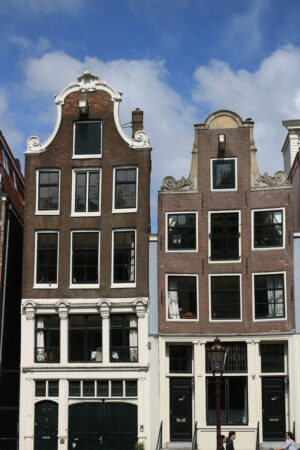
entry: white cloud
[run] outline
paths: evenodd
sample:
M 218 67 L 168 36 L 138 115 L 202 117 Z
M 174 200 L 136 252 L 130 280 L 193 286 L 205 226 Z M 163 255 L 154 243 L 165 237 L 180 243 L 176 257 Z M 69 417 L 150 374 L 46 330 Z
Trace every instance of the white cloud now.
M 39 37 L 38 41 L 37 42 L 33 42 L 33 41 L 24 36 L 11 35 L 9 38 L 22 52 L 31 54 L 35 54 L 39 55 L 43 53 L 51 48 L 51 44 L 49 40 L 47 38 L 43 37 Z
M 259 68 L 253 72 L 245 70 L 233 71 L 226 62 L 214 60 L 207 66 L 200 66 L 194 74 L 196 85 L 194 91 L 193 99 L 202 105 L 203 101 L 211 111 L 219 109 L 231 109 L 237 112 L 244 118 L 252 117 L 256 124 L 254 130 L 261 172 L 267 171 L 271 172 L 283 168 L 281 150 L 286 132 L 281 123 L 285 119 L 300 118 L 300 83 L 299 79 L 300 63 L 300 49 L 292 46 L 287 46 L 278 50 L 263 60 Z

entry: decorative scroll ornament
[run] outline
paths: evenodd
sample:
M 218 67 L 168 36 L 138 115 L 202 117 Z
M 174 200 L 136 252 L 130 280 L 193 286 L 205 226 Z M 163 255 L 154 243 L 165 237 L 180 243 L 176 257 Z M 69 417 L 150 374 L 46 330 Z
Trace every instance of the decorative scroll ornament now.
M 39 137 L 35 136 L 32 136 L 28 138 L 27 143 L 27 153 L 35 154 L 33 153 L 39 154 L 45 151 L 46 149 L 46 147 L 42 144 L 40 142 Z
M 100 312 L 102 319 L 108 319 L 110 314 L 111 304 L 112 303 L 108 300 L 107 300 L 103 299 L 105 300 L 100 300 L 100 302 L 98 304 Z
M 163 191 L 164 190 L 171 191 L 190 190 L 194 190 L 195 188 L 195 178 L 190 176 L 186 179 L 187 178 L 183 177 L 179 180 L 175 180 L 175 178 L 171 176 L 164 177 L 163 184 L 160 189 Z
M 35 317 L 36 304 L 32 302 L 26 302 L 23 307 L 23 310 L 25 314 L 27 320 L 33 320 Z
M 59 315 L 60 319 L 65 320 L 68 318 L 68 314 L 69 308 L 70 307 L 69 303 L 63 301 L 59 301 L 56 305 Z
M 275 176 L 271 176 L 266 173 L 262 175 L 258 173 L 256 173 L 252 174 L 252 186 L 255 187 L 273 187 L 290 186 L 291 184 L 287 177 L 286 173 L 283 171 L 278 171 L 273 175 Z
M 137 298 L 133 303 L 136 309 L 136 313 L 139 319 L 140 318 L 144 318 L 148 302 L 146 299 L 142 298 Z
M 132 143 L 128 146 L 133 149 L 137 149 L 142 148 L 142 149 L 151 148 L 150 144 L 149 143 L 148 134 L 143 130 L 138 130 L 137 132 L 136 130 L 135 136 Z

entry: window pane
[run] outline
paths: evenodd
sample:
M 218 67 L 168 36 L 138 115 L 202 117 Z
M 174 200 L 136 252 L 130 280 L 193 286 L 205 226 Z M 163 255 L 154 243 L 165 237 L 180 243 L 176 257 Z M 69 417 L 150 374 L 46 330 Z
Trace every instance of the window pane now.
M 247 372 L 247 344 L 243 342 L 222 342 L 222 346 L 223 346 L 228 348 L 228 352 L 226 360 L 224 370 L 224 374 L 229 372 L 236 373 Z M 210 373 L 211 369 L 207 352 L 206 353 L 206 372 Z M 208 342 L 205 347 L 208 348 L 212 346 L 214 342 Z
M 36 381 L 35 384 L 35 396 L 37 397 L 41 397 L 46 396 L 46 381 Z
M 279 318 L 285 316 L 285 308 L 284 285 L 284 274 L 278 274 L 276 275 L 255 275 L 254 282 L 255 280 L 255 315 L 256 319 L 265 318 Z
M 221 160 L 213 160 L 213 189 L 235 189 L 235 160 L 225 160 L 219 159 Z
M 211 320 L 221 320 L 240 319 L 240 276 L 211 276 Z
M 135 380 L 126 380 L 126 396 L 129 397 L 134 397 L 138 395 L 137 392 L 137 381 Z
M 35 362 L 41 362 L 54 363 L 59 362 L 60 358 L 60 324 L 58 315 L 46 316 L 41 316 L 37 315 L 35 324 L 36 328 L 35 335 Z
M 69 381 L 69 396 L 79 396 L 81 395 L 80 390 L 80 381 Z
M 175 320 L 182 319 L 197 319 L 197 301 L 196 303 L 197 295 L 196 287 L 197 279 L 195 276 L 168 276 L 168 317 Z
M 75 284 L 83 283 L 91 284 L 98 283 L 98 246 L 99 234 L 95 232 L 81 233 L 73 232 L 73 258 L 72 281 Z
M 171 214 L 173 215 L 168 215 L 168 249 L 171 250 L 178 249 L 182 249 L 191 250 L 196 249 L 196 214 L 179 214 L 175 215 Z
M 48 394 L 49 396 L 58 397 L 59 395 L 59 385 L 58 381 L 48 381 Z
M 191 373 L 192 371 L 192 346 L 182 345 L 170 345 L 169 350 L 170 368 L 170 372 L 176 373 L 174 372 Z
M 136 168 L 131 168 L 123 169 L 115 169 L 115 209 L 130 208 L 136 208 Z
M 37 266 L 36 283 L 57 283 L 57 255 L 58 233 L 38 233 L 37 238 Z
M 138 340 L 137 319 L 135 315 L 130 315 L 112 315 L 111 318 L 110 343 L 110 358 L 111 362 L 138 362 Z
M 135 231 L 125 231 L 123 232 L 114 232 L 114 283 L 135 283 Z
M 121 380 L 114 380 L 112 381 L 111 382 L 111 395 L 114 396 L 123 396 L 123 381 Z
M 59 186 L 59 171 L 39 171 L 39 176 L 38 199 L 38 210 L 58 210 Z
M 83 381 L 83 396 L 95 396 L 95 382 L 93 381 Z
M 262 372 L 284 372 L 284 344 L 261 344 L 261 368 Z
M 75 155 L 97 155 L 101 154 L 101 122 L 76 122 L 75 125 Z
M 275 247 L 281 247 L 283 244 L 283 214 L 281 210 L 277 211 L 258 211 L 254 212 L 254 248 Z
M 103 397 L 107 397 L 109 394 L 109 386 L 108 381 L 98 381 L 97 384 L 97 396 Z
M 239 241 L 240 237 L 239 230 L 239 213 L 215 213 L 211 215 L 211 230 L 210 234 L 211 246 L 211 254 L 210 256 L 211 260 L 234 260 L 239 259 Z
M 96 315 L 75 316 L 70 316 L 69 321 L 69 347 L 70 351 L 69 360 L 76 362 L 84 361 L 89 362 L 91 361 L 96 362 L 102 362 L 102 320 L 100 316 L 95 314 Z

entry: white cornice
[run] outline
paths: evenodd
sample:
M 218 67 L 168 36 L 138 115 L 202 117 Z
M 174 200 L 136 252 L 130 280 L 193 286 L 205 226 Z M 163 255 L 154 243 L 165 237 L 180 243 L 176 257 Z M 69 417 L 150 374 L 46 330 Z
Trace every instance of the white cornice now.
M 27 150 L 23 153 L 30 155 L 39 155 L 45 151 L 56 135 L 60 125 L 62 116 L 62 106 L 64 103 L 66 97 L 73 92 L 79 92 L 86 93 L 101 90 L 107 92 L 111 96 L 111 100 L 114 104 L 114 118 L 116 127 L 120 135 L 127 143 L 131 149 L 140 150 L 151 149 L 149 142 L 147 133 L 143 130 L 138 130 L 135 134 L 134 139 L 130 138 L 122 129 L 119 117 L 119 105 L 122 98 L 122 93 L 116 91 L 105 81 L 86 70 L 82 75 L 77 78 L 77 82 L 70 83 L 59 95 L 55 96 L 55 102 L 57 106 L 57 118 L 54 130 L 47 140 L 41 143 L 37 136 L 31 136 L 27 141 Z

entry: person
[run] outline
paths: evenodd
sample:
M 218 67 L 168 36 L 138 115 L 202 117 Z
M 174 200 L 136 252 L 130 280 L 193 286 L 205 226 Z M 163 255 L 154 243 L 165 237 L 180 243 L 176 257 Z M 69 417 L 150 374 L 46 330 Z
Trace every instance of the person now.
M 222 450 L 226 450 L 225 449 L 224 445 L 226 441 L 226 437 L 223 435 L 221 435 Z
M 274 450 L 282 450 L 286 449 L 291 450 L 297 450 L 294 440 L 295 439 L 293 433 L 288 431 L 287 431 L 285 436 L 287 441 L 287 443 L 282 447 L 278 448 L 274 448 Z
M 236 432 L 234 431 L 230 431 L 228 437 L 226 439 L 226 450 L 234 450 L 234 446 L 233 442 L 236 438 Z

